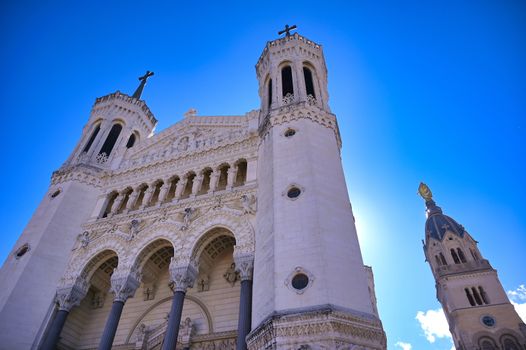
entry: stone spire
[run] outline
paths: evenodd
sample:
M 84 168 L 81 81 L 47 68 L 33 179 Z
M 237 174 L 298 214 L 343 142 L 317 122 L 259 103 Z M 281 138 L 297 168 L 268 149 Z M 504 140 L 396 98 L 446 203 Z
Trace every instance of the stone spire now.
M 132 97 L 137 99 L 139 100 L 141 96 L 145 85 L 147 80 L 149 77 L 154 75 L 154 72 L 148 71 L 146 71 L 145 75 L 141 77 L 137 78 L 141 81 L 138 87 L 132 96 Z

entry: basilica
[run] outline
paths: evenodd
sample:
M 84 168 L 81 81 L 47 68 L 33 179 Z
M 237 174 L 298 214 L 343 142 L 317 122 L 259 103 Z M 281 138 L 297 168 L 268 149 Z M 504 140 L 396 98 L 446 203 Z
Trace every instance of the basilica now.
M 363 263 L 340 157 L 341 142 L 337 119 L 328 105 L 327 70 L 321 46 L 286 27 L 281 37 L 267 42 L 255 66 L 261 103 L 258 109 L 236 116 L 201 116 L 191 108 L 180 122 L 156 134 L 157 119 L 141 96 L 151 72 L 145 73 L 133 95 L 117 91 L 96 99 L 76 146 L 62 166 L 52 174 L 50 188 L 0 270 L 0 349 L 164 349 L 213 350 L 242 349 L 329 350 L 387 349 L 387 340 L 377 309 L 372 268 Z M 476 248 L 476 242 L 434 204 L 427 186 L 420 191 L 425 199 L 429 214 L 425 253 L 437 281 L 437 287 L 446 312 L 459 349 L 525 349 L 525 328 L 507 299 L 493 269 Z M 462 276 L 473 276 L 473 268 L 482 276 L 464 288 Z

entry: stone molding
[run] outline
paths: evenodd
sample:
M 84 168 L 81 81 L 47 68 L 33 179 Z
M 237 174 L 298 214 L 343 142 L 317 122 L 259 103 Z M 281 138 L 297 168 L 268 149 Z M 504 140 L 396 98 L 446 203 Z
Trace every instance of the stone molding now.
M 187 264 L 182 265 L 181 261 L 177 261 L 177 259 L 172 258 L 169 268 L 171 281 L 174 283 L 173 290 L 175 292 L 180 291 L 186 293 L 187 288 L 192 288 L 197 277 L 198 273 L 198 265 L 194 260 L 190 260 Z
M 293 103 L 278 109 L 273 110 L 265 116 L 263 121 L 260 125 L 259 129 L 260 143 L 263 141 L 272 127 L 297 120 L 309 120 L 334 131 L 338 146 L 341 149 L 341 141 L 339 129 L 335 115 L 327 112 L 319 107 L 310 105 L 306 101 L 301 102 Z
M 83 165 L 74 165 L 61 168 L 53 173 L 51 179 L 51 185 L 54 186 L 70 181 L 75 181 L 99 188 L 101 188 L 103 184 L 103 180 L 104 172 L 98 169 L 89 166 Z
M 311 349 L 324 349 L 329 348 L 348 349 L 356 346 L 368 349 L 386 349 L 386 338 L 380 320 L 371 315 L 366 315 L 330 305 L 326 305 L 318 307 L 287 311 L 274 313 L 253 330 L 247 337 L 248 350 L 277 349 L 296 349 L 304 344 L 308 344 Z

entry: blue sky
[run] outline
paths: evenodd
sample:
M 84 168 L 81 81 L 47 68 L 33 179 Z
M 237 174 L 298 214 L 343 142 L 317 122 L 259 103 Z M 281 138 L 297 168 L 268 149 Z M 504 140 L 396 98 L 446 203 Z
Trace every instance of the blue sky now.
M 421 240 L 424 236 L 424 204 L 416 194 L 419 181 L 427 182 L 445 213 L 460 221 L 479 243 L 480 249 L 498 271 L 505 290 L 515 290 L 526 281 L 523 265 L 526 242 L 525 168 L 526 138 L 526 3 L 519 1 L 420 1 L 264 2 L 230 1 L 212 2 L 58 1 L 21 1 L 4 1 L 0 6 L 1 63 L 0 108 L 4 134 L 0 137 L 3 195 L 0 205 L 1 238 L 0 261 L 5 259 L 46 191 L 52 171 L 59 167 L 75 146 L 95 98 L 117 90 L 132 94 L 146 68 L 155 72 L 142 95 L 159 121 L 158 131 L 178 121 L 191 106 L 202 115 L 238 115 L 259 107 L 254 66 L 267 40 L 272 40 L 286 23 L 299 25 L 299 33 L 323 45 L 329 74 L 330 105 L 339 122 L 343 140 L 342 157 L 365 262 L 374 267 L 379 308 L 391 349 L 398 341 L 409 343 L 416 349 L 448 349 L 452 346 L 447 336 L 429 343 L 416 317 L 418 311 L 438 310 L 432 276 L 423 256 Z

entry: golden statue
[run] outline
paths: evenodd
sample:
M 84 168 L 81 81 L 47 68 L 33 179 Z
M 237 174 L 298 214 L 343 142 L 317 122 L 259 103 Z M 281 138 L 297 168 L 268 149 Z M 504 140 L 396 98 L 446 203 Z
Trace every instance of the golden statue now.
M 418 189 L 418 192 L 422 198 L 423 198 L 427 201 L 433 200 L 432 199 L 432 193 L 430 189 L 427 185 L 422 182 L 421 182 Z

